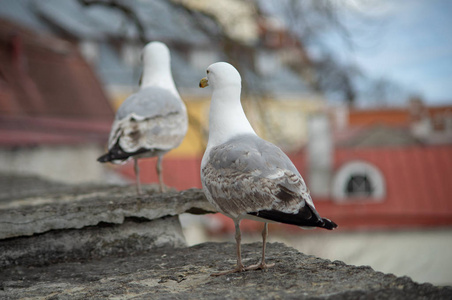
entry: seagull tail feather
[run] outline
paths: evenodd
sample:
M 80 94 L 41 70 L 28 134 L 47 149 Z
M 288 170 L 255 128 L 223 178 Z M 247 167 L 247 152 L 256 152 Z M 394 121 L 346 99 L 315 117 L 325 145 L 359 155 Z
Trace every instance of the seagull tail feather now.
M 109 152 L 97 158 L 97 161 L 103 163 L 108 162 L 112 160 L 110 153 Z
M 336 223 L 328 219 L 319 217 L 315 214 L 309 206 L 306 206 L 297 213 L 288 213 L 276 210 L 262 210 L 255 212 L 251 212 L 247 214 L 253 215 L 261 218 L 278 222 L 288 224 L 299 226 L 303 228 L 308 229 L 317 227 L 322 228 L 329 230 L 335 229 L 338 225 Z
M 118 143 L 113 147 L 106 153 L 98 158 L 97 157 L 97 161 L 103 163 L 108 162 L 117 163 L 121 163 L 136 155 L 142 154 L 151 150 L 145 148 L 141 148 L 134 152 L 128 153 L 130 152 L 125 152 L 119 145 Z

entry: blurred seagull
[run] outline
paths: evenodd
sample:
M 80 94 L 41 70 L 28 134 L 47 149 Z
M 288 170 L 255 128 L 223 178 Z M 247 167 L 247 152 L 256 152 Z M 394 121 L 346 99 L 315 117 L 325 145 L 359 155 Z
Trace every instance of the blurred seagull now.
M 110 133 L 107 153 L 98 158 L 98 162 L 105 162 L 120 163 L 132 158 L 134 159 L 134 168 L 136 179 L 137 193 L 141 194 L 138 159 L 146 157 L 158 157 L 156 169 L 159 178 L 160 192 L 165 191 L 162 172 L 162 158 L 165 153 L 179 146 L 187 132 L 188 122 L 186 108 L 179 95 L 172 77 L 170 63 L 170 53 L 168 47 L 162 42 L 151 42 L 143 48 L 143 70 L 140 90 L 126 99 L 118 110 Z
M 201 163 L 201 177 L 204 193 L 211 204 L 220 212 L 231 218 L 234 222 L 236 231 L 235 237 L 237 245 L 237 267 L 231 270 L 211 275 L 215 276 L 255 269 L 267 269 L 275 264 L 268 265 L 265 262 L 265 249 L 268 230 L 267 222 L 277 222 L 295 225 L 308 229 L 318 227 L 331 230 L 338 226 L 332 221 L 320 217 L 314 206 L 309 192 L 303 179 L 289 158 L 279 148 L 257 136 L 247 119 L 240 102 L 241 84 L 241 78 L 238 72 L 232 65 L 222 62 L 210 65 L 207 69 L 207 77 L 201 79 L 199 86 L 203 88 L 210 85 L 213 89 L 209 120 L 209 137 L 207 147 Z M 242 219 L 250 219 L 264 222 L 262 257 L 260 264 L 244 267 L 241 260 L 241 234 L 239 225 Z

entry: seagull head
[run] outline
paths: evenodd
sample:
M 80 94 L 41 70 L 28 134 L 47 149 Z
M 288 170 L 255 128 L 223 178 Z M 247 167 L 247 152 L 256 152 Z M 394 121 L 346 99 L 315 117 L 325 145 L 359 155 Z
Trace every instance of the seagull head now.
M 156 86 L 168 89 L 178 96 L 177 90 L 175 86 L 171 71 L 170 51 L 166 45 L 161 42 L 155 41 L 147 44 L 144 48 L 142 53 L 143 67 L 142 77 L 140 83 L 141 88 L 145 88 L 149 86 Z
M 238 71 L 231 64 L 224 62 L 218 62 L 209 66 L 206 71 L 207 75 L 206 77 L 202 78 L 199 84 L 199 87 L 203 88 L 207 86 L 212 86 L 212 88 L 223 87 L 237 87 L 241 88 L 241 77 Z
M 161 42 L 155 41 L 149 43 L 144 47 L 143 52 L 143 63 L 145 67 L 149 67 L 150 70 L 161 69 L 165 69 L 170 68 L 170 52 L 167 46 Z

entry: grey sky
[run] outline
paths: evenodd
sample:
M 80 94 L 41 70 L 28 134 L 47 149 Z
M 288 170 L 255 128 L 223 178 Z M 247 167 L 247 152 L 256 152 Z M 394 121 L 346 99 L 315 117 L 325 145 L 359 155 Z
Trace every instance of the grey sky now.
M 371 35 L 357 41 L 358 46 L 351 51 L 343 51 L 342 58 L 356 63 L 363 68 L 368 75 L 378 77 L 386 77 L 396 81 L 408 89 L 418 93 L 430 104 L 452 104 L 452 0 L 401 0 L 397 1 L 385 0 L 383 1 L 364 1 L 357 9 L 368 9 L 377 4 L 374 13 L 379 15 L 381 22 L 378 29 L 373 31 Z M 352 28 L 352 34 L 360 28 Z M 353 4 L 359 1 L 348 0 Z

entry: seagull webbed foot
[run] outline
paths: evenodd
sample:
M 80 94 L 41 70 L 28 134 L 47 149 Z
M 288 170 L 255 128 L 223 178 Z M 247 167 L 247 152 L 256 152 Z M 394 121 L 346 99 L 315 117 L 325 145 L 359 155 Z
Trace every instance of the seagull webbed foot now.
M 242 265 L 237 265 L 234 269 L 226 271 L 215 273 L 214 273 L 209 276 L 218 276 L 230 274 L 234 273 L 238 273 L 246 271 L 246 268 Z
M 264 263 L 266 262 L 261 262 L 261 263 L 254 265 L 249 266 L 245 268 L 246 271 L 251 270 L 262 270 L 266 271 L 267 269 L 272 267 L 275 266 L 275 263 L 269 264 Z

